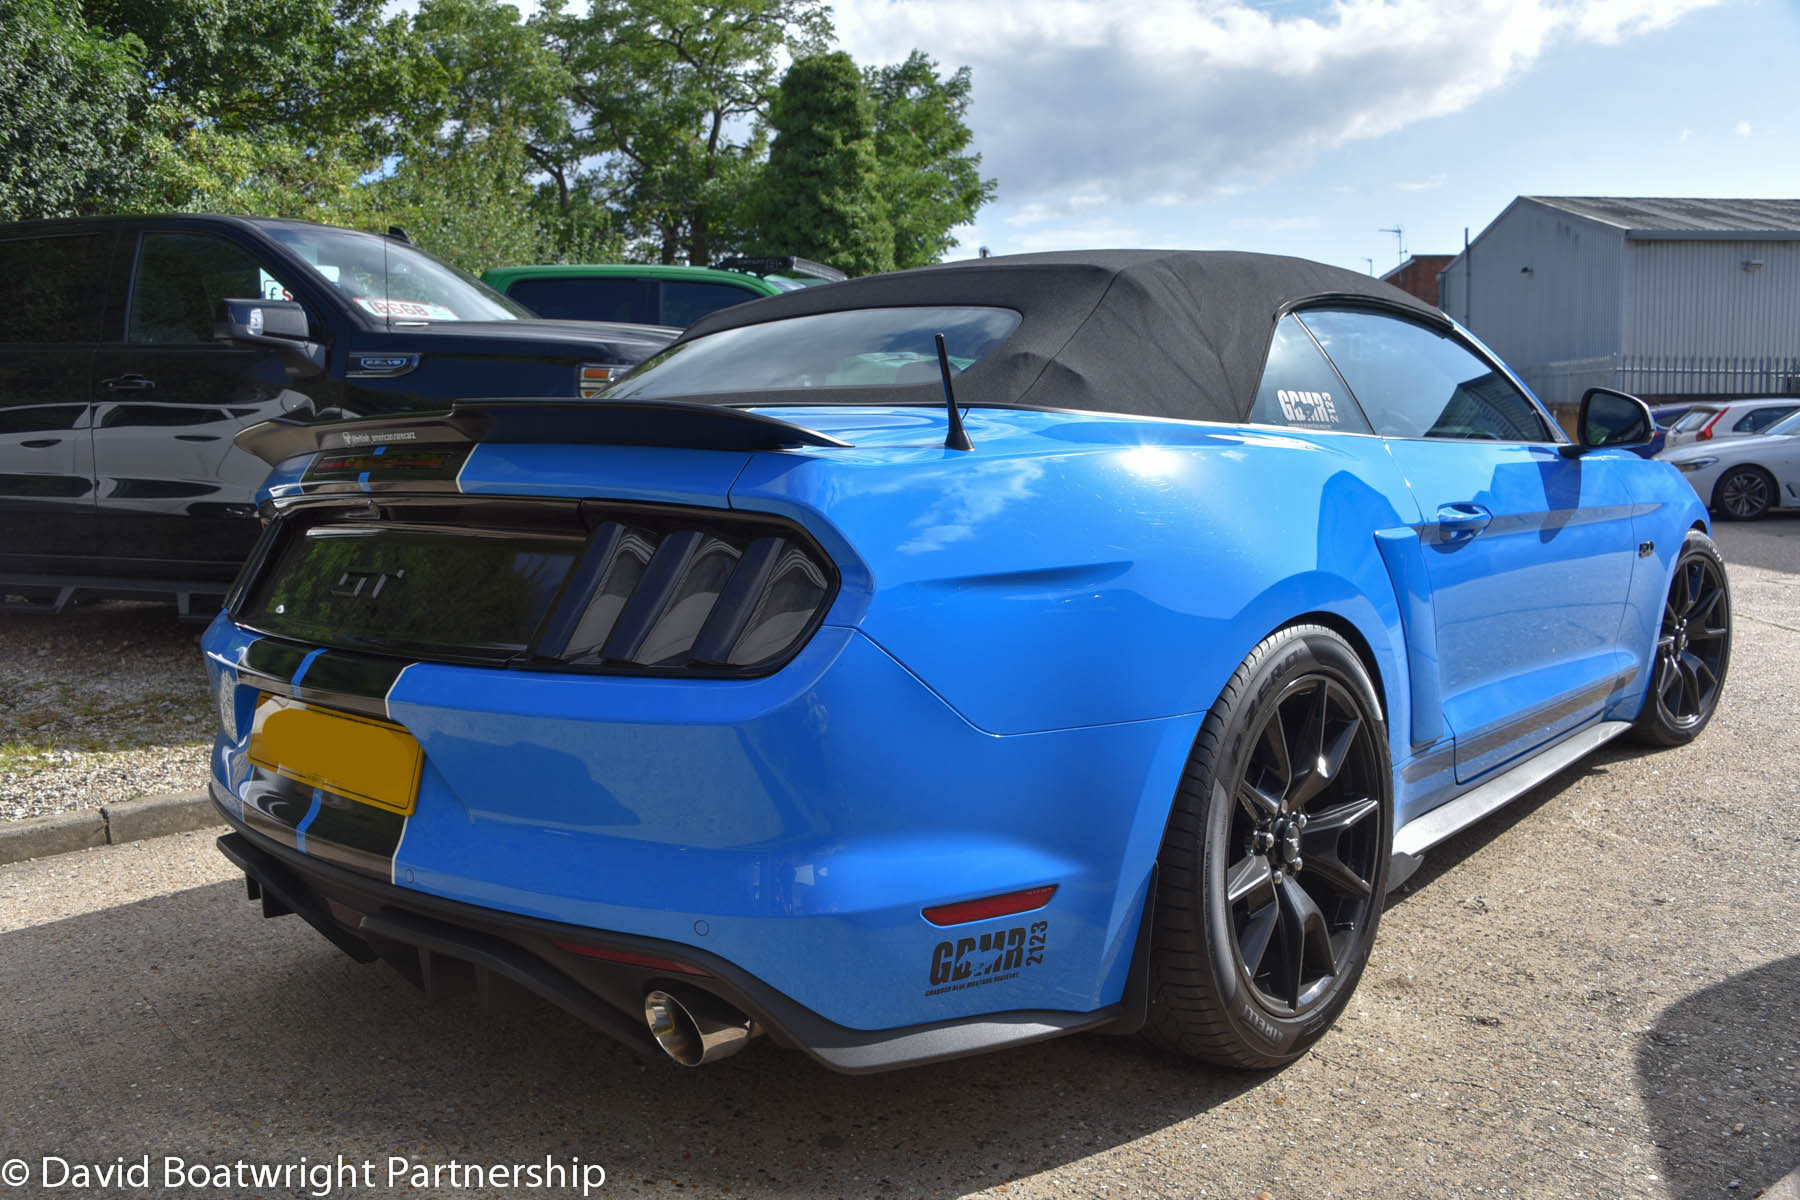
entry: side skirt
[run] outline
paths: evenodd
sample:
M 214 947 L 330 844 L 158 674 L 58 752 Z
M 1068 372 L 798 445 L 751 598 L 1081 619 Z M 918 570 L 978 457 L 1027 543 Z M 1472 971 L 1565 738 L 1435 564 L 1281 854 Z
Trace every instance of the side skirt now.
M 1604 721 L 1577 730 L 1461 796 L 1410 821 L 1395 831 L 1388 885 L 1390 893 L 1406 882 L 1421 864 L 1424 851 L 1477 822 L 1629 729 L 1630 722 Z

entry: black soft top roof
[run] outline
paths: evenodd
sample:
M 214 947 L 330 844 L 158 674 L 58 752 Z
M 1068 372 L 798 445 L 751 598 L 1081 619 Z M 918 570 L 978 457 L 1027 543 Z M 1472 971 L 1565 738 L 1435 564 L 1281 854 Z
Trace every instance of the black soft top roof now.
M 1236 252 L 1102 250 L 992 257 L 861 278 L 768 298 L 717 311 L 692 325 L 675 345 L 721 331 L 809 314 L 878 307 L 972 305 L 1011 308 L 1023 318 L 1007 341 L 955 380 L 959 404 L 1082 410 L 1194 420 L 1242 421 L 1251 409 L 1276 322 L 1289 309 L 1319 301 L 1348 301 L 1406 312 L 1440 329 L 1449 325 L 1441 312 L 1391 285 L 1358 273 L 1292 257 Z M 834 388 L 692 397 L 714 403 L 737 404 L 942 402 L 939 385 L 922 385 L 890 389 Z

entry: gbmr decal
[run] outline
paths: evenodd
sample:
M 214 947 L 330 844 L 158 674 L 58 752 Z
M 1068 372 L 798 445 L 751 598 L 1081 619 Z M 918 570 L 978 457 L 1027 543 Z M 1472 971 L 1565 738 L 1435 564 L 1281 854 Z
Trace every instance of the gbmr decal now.
M 925 995 L 932 996 L 1017 978 L 1023 969 L 1042 964 L 1047 941 L 1048 921 L 1040 921 L 1027 926 L 1018 926 L 938 943 L 933 952 Z

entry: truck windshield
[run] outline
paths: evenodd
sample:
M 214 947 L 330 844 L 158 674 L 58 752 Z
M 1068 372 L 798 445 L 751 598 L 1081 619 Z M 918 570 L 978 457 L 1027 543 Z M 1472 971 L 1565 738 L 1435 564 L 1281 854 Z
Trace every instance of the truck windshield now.
M 487 286 L 403 242 L 378 235 L 328 227 L 271 223 L 263 225 L 264 232 L 290 249 L 364 314 L 396 323 L 511 320 L 530 317 L 532 313 Z

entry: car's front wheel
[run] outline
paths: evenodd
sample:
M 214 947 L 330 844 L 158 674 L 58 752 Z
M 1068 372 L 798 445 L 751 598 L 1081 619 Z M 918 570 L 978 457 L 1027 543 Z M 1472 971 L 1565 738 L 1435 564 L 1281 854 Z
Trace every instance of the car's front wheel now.
M 1719 515 L 1735 520 L 1753 520 L 1763 517 L 1774 504 L 1776 492 L 1775 480 L 1765 471 L 1755 466 L 1741 466 L 1731 470 L 1721 477 L 1715 486 L 1712 507 Z
M 1159 886 L 1151 953 L 1151 1005 L 1145 1035 L 1164 1048 L 1227 1065 L 1266 1069 L 1294 1060 L 1324 1034 L 1349 1000 L 1368 958 L 1383 901 L 1391 842 L 1392 784 L 1382 710 L 1368 673 L 1350 645 L 1321 625 L 1299 625 L 1280 630 L 1256 647 L 1234 674 L 1202 725 L 1177 794 L 1159 860 Z
M 1676 565 L 1659 627 L 1649 690 L 1633 731 L 1638 740 L 1655 745 L 1672 746 L 1689 742 L 1705 728 L 1716 708 L 1730 660 L 1731 640 L 1731 603 L 1725 565 L 1712 540 L 1704 532 L 1689 530 Z

